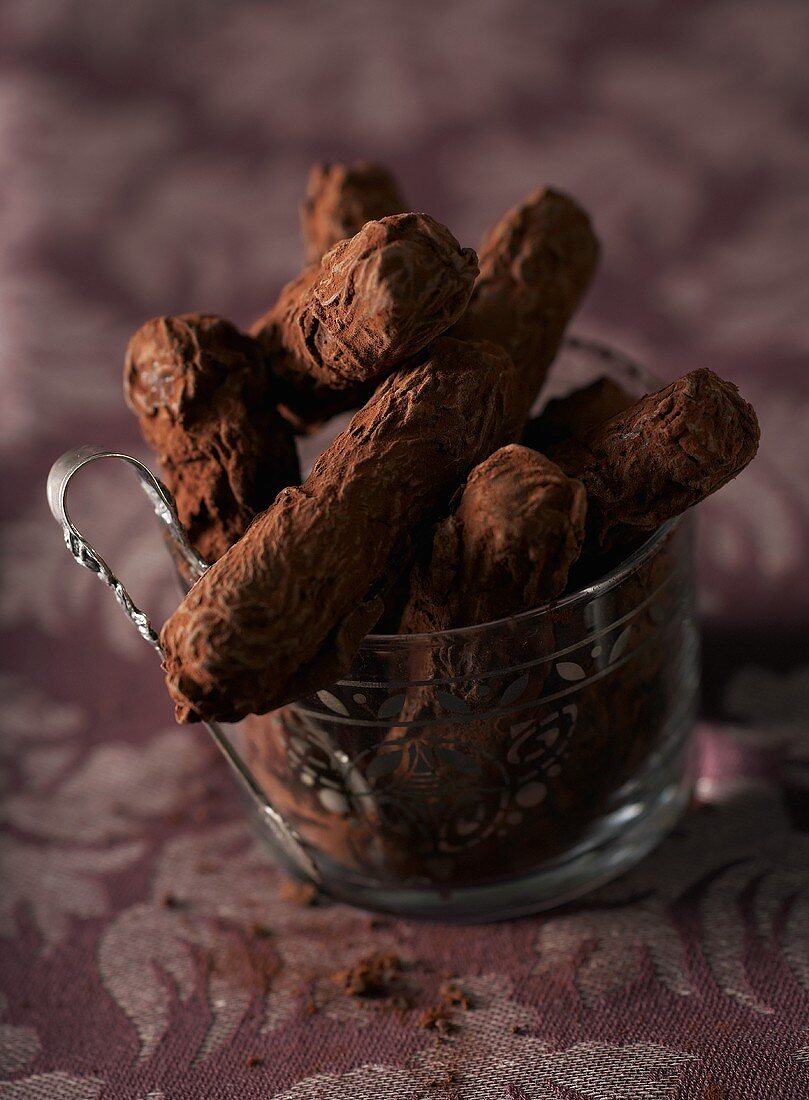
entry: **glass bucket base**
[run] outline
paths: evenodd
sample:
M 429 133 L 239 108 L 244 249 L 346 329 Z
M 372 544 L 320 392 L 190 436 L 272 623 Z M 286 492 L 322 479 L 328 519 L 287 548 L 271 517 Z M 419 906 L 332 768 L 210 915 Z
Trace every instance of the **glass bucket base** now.
M 693 786 L 693 776 L 683 776 L 681 769 L 678 780 L 658 789 L 653 799 L 624 805 L 616 812 L 601 819 L 596 830 L 558 859 L 544 863 L 537 869 L 510 879 L 442 890 L 436 888 L 386 887 L 318 859 L 318 865 L 324 880 L 324 891 L 331 899 L 369 910 L 405 917 L 456 923 L 488 922 L 516 918 L 561 905 L 611 880 L 635 865 L 658 845 L 678 822 L 689 802 Z M 259 825 L 261 838 L 269 846 L 277 862 L 279 854 L 267 837 L 266 830 Z

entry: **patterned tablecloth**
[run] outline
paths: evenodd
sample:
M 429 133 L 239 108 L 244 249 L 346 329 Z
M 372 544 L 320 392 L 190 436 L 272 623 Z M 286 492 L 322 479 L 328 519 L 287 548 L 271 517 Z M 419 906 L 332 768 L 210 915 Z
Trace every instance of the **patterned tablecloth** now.
M 809 1095 L 809 568 L 809 373 L 809 146 L 809 17 L 802 1 L 681 4 L 507 0 L 267 3 L 164 0 L 7 0 L 0 10 L 0 354 L 2 358 L 3 634 L 0 874 L 0 1100 L 414 1098 L 799 1100 Z M 295 212 L 309 161 L 365 156 L 389 161 L 417 207 L 430 209 L 468 243 L 526 190 L 548 180 L 575 193 L 593 212 L 606 249 L 602 272 L 576 328 L 622 346 L 668 377 L 705 364 L 736 380 L 761 413 L 763 445 L 755 466 L 702 509 L 700 554 L 706 649 L 705 716 L 698 804 L 662 848 L 622 879 L 553 914 L 489 927 L 448 928 L 373 918 L 341 906 L 300 908 L 279 893 L 279 876 L 252 843 L 228 774 L 201 731 L 174 726 L 154 660 L 95 581 L 71 564 L 43 500 L 46 469 L 61 450 L 87 440 L 139 450 L 135 427 L 121 404 L 119 372 L 126 337 L 141 320 L 160 311 L 215 310 L 244 323 L 264 308 L 300 261 Z M 176 599 L 158 540 L 126 472 L 97 471 L 78 512 L 137 597 L 160 619 Z M 404 962 L 401 1007 L 344 996 L 328 975 L 374 951 L 395 952 Z M 450 971 L 472 1002 L 454 1009 L 447 1037 L 419 1023 Z

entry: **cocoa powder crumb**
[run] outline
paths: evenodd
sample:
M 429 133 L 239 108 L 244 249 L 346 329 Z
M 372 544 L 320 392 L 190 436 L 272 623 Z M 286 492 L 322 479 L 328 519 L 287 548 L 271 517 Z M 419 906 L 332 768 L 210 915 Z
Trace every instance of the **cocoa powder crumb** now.
M 438 1004 L 420 1012 L 418 1019 L 418 1026 L 425 1029 L 435 1031 L 441 1036 L 447 1036 L 455 1030 L 455 1025 L 452 1019 L 451 1009 L 446 1004 Z
M 350 165 L 335 163 L 321 163 L 312 167 L 307 180 L 306 197 L 301 207 L 301 225 L 308 263 L 317 261 L 337 243 L 356 234 L 366 222 L 403 212 L 408 208 L 391 173 L 381 165 L 370 162 L 360 162 Z
M 175 910 L 184 909 L 189 907 L 189 903 L 185 900 L 181 899 L 170 893 L 167 893 L 162 896 L 159 903 L 162 907 Z
M 448 1008 L 456 1007 L 466 1010 L 472 1009 L 473 1005 L 471 997 L 454 981 L 446 981 L 439 987 L 439 995 L 441 1003 Z
M 311 907 L 317 904 L 320 894 L 317 886 L 312 883 L 307 883 L 296 880 L 284 878 L 281 882 L 279 889 L 284 900 L 295 906 L 303 908 Z
M 402 963 L 398 956 L 392 953 L 374 953 L 359 960 L 351 966 L 337 972 L 331 976 L 331 980 L 340 987 L 343 992 L 351 996 L 366 998 L 379 998 L 392 996 L 392 987 L 402 970 Z
M 456 1070 L 449 1068 L 442 1072 L 440 1076 L 435 1076 L 429 1079 L 426 1083 L 428 1087 L 436 1088 L 437 1087 L 447 1088 L 457 1083 L 459 1078 Z
M 439 987 L 437 1003 L 421 1012 L 418 1021 L 419 1026 L 423 1028 L 436 1031 L 442 1037 L 449 1035 L 457 1026 L 453 1016 L 453 1010 L 458 1009 L 466 1011 L 473 1007 L 471 998 L 455 980 L 445 980 Z

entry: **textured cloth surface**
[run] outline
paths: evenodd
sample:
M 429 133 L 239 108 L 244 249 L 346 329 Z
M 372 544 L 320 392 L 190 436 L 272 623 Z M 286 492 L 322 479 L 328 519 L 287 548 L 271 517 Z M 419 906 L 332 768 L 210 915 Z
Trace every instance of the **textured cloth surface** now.
M 809 18 L 801 0 L 685 4 L 507 0 L 310 3 L 10 0 L 0 10 L 0 351 L 4 513 L 0 621 L 3 633 L 0 781 L 0 1100 L 171 1100 L 454 1097 L 513 1100 L 798 1100 L 809 1095 L 809 569 L 809 374 L 809 149 L 806 144 Z M 592 213 L 604 245 L 604 264 L 576 329 L 627 349 L 666 379 L 704 365 L 737 382 L 761 414 L 762 450 L 754 465 L 701 509 L 700 551 L 706 666 L 699 803 L 657 853 L 620 880 L 550 915 L 487 927 L 448 928 L 379 919 L 339 906 L 298 909 L 279 895 L 279 875 L 253 843 L 229 776 L 202 730 L 175 727 L 154 659 L 95 580 L 71 564 L 43 498 L 48 465 L 65 448 L 92 441 L 141 453 L 135 423 L 122 405 L 120 374 L 126 338 L 148 315 L 215 310 L 244 325 L 264 310 L 303 259 L 295 214 L 311 160 L 375 157 L 394 168 L 411 203 L 445 221 L 465 246 L 526 192 L 545 181 L 572 191 Z M 124 471 L 89 472 L 74 514 L 158 623 L 177 601 L 169 567 L 143 501 Z M 413 1007 L 399 1012 L 341 996 L 328 975 L 374 950 L 400 954 Z M 419 1011 L 433 1003 L 443 970 L 452 971 L 473 1001 L 446 1040 L 418 1026 Z

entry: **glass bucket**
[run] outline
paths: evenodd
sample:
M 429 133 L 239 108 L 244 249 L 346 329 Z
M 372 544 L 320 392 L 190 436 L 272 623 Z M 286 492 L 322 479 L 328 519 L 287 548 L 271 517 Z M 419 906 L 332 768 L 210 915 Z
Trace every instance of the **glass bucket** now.
M 479 626 L 437 634 L 367 636 L 343 680 L 271 713 L 226 726 L 207 724 L 242 782 L 260 836 L 287 870 L 315 879 L 324 893 L 348 903 L 407 916 L 469 921 L 512 917 L 561 903 L 620 873 L 645 855 L 671 828 L 688 802 L 693 779 L 691 736 L 698 696 L 699 647 L 695 616 L 691 519 L 672 520 L 600 579 L 545 607 Z M 607 375 L 637 396 L 657 388 L 660 383 L 634 364 L 599 344 L 569 339 L 553 367 L 543 400 Z M 341 424 L 332 422 L 327 433 L 305 443 L 317 453 Z M 187 572 L 194 563 L 186 541 L 182 554 Z M 174 519 L 163 517 L 177 544 Z M 111 573 L 120 601 L 127 593 Z
M 691 740 L 698 695 L 699 647 L 695 616 L 691 518 L 685 516 L 664 526 L 605 577 L 549 606 L 485 625 L 430 635 L 368 635 L 342 681 L 266 716 L 252 716 L 227 730 L 240 759 L 276 809 L 293 825 L 317 864 L 325 892 L 346 902 L 399 914 L 457 920 L 507 918 L 559 903 L 612 877 L 644 856 L 674 824 L 689 799 L 692 782 Z M 552 371 L 543 400 L 607 375 L 637 396 L 659 387 L 659 381 L 599 344 L 568 340 Z

